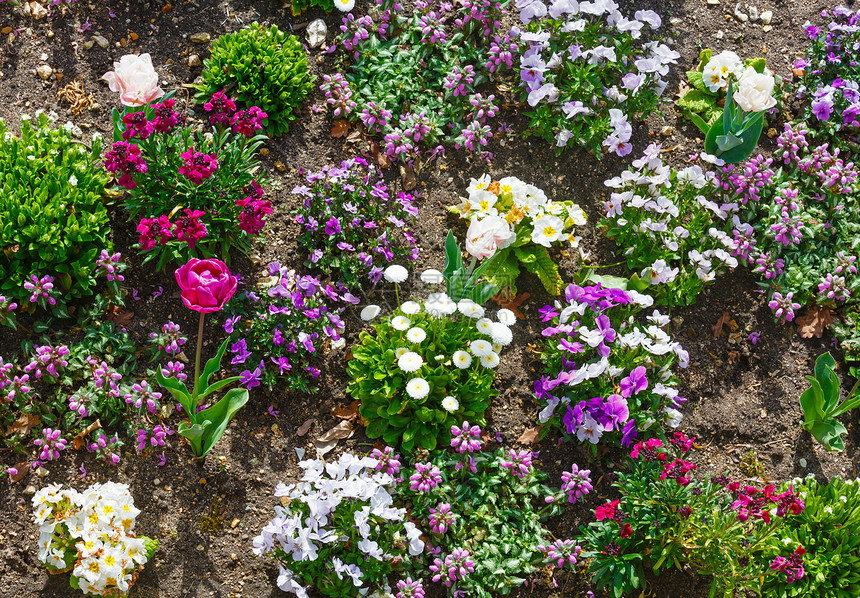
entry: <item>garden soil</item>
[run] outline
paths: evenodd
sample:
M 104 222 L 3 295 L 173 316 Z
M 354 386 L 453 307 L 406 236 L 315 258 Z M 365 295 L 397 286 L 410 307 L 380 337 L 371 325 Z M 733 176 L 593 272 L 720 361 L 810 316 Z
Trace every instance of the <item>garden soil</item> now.
M 68 575 L 49 576 L 36 558 L 37 528 L 31 518 L 30 493 L 51 482 L 78 487 L 109 480 L 128 484 L 140 510 L 137 532 L 160 539 L 160 548 L 131 591 L 132 597 L 261 597 L 282 595 L 275 585 L 277 567 L 251 554 L 251 541 L 273 513 L 273 485 L 297 479 L 297 448 L 314 457 L 314 439 L 341 421 L 332 410 L 352 401 L 345 393 L 347 352 L 340 348 L 324 358 L 321 392 L 311 395 L 257 390 L 202 466 L 193 462 L 189 449 L 171 438 L 161 466 L 157 455 L 140 455 L 127 445 L 120 466 L 105 465 L 84 451 L 66 451 L 60 461 L 48 464 L 44 478 L 32 474 L 16 484 L 0 480 L 0 598 L 66 597 L 78 594 L 68 587 Z M 791 326 L 776 326 L 753 277 L 743 270 L 719 279 L 691 306 L 672 310 L 671 332 L 691 354 L 690 368 L 682 372 L 684 431 L 697 437 L 699 466 L 707 473 L 729 471 L 736 477 L 775 480 L 812 474 L 823 480 L 836 475 L 857 476 L 858 426 L 847 420 L 846 452 L 828 455 L 801 430 L 798 399 L 816 356 L 833 347 L 830 335 L 802 340 Z M 340 14 L 322 15 L 312 11 L 294 19 L 277 0 L 190 1 L 80 0 L 37 21 L 4 3 L 0 7 L 0 117 L 17 132 L 22 114 L 42 109 L 78 126 L 85 144 L 96 131 L 110 139 L 110 111 L 118 100 L 99 79 L 123 54 L 149 52 L 166 89 L 177 89 L 178 104 L 186 106 L 202 60 L 208 57 L 209 43 L 192 42 L 235 30 L 255 20 L 301 34 L 309 21 L 323 16 L 331 34 L 340 24 Z M 590 216 L 581 241 L 586 258 L 574 251 L 557 255 L 566 281 L 583 265 L 615 265 L 614 246 L 595 229 L 607 191 L 602 182 L 625 168 L 625 160 L 570 151 L 558 159 L 545 142 L 512 136 L 491 142 L 492 164 L 477 163 L 454 151 L 417 174 L 421 213 L 415 231 L 422 253 L 418 268 L 443 267 L 442 243 L 449 227 L 462 235 L 465 226 L 445 210 L 464 194 L 470 178 L 488 172 L 494 177 L 517 176 L 544 189 L 551 198 L 578 202 Z M 694 68 L 701 48 L 732 49 L 742 56 L 764 55 L 773 71 L 790 78 L 791 64 L 805 46 L 802 24 L 833 3 L 815 0 L 767 0 L 757 11 L 773 10 L 771 29 L 736 18 L 734 2 L 706 0 L 664 1 L 623 2 L 622 11 L 650 8 L 662 14 L 666 35 L 682 56 L 671 77 L 667 98 L 677 90 L 683 71 Z M 270 194 L 277 211 L 253 260 L 235 258 L 234 268 L 251 279 L 272 259 L 291 264 L 298 252 L 289 212 L 295 201 L 290 192 L 304 174 L 369 150 L 368 140 L 360 136 L 353 142 L 331 137 L 332 117 L 310 107 L 323 105 L 322 93 L 315 90 L 287 135 L 269 142 L 263 162 L 278 187 Z M 536 422 L 538 408 L 531 392 L 538 364 L 533 349 L 541 337 L 537 310 L 552 300 L 534 277 L 519 284 L 523 300 L 511 350 L 503 354 L 494 386 L 501 392 L 489 410 L 489 434 L 514 444 Z M 193 336 L 195 315 L 181 305 L 174 279 L 136 261 L 126 273 L 126 287 L 137 290 L 139 300 L 128 297 L 124 323 L 139 345 L 147 344 L 149 334 L 171 318 Z M 661 141 L 667 158 L 679 163 L 702 149 L 701 135 L 668 104 L 646 122 L 637 123 L 634 146 L 639 153 L 650 141 Z M 608 475 L 624 454 L 610 451 L 591 464 L 594 492 L 550 525 L 555 536 L 568 537 L 590 521 L 593 508 L 613 495 Z M 559 444 L 552 434 L 528 447 L 540 453 L 539 461 L 553 485 L 573 461 L 585 466 L 587 454 L 573 443 Z M 688 570 L 649 578 L 642 596 L 697 598 L 707 596 L 708 584 Z M 563 573 L 554 589 L 540 582 L 518 590 L 517 596 L 578 597 L 590 590 L 587 575 Z M 133 257 L 134 229 L 121 209 L 113 208 L 114 242 L 124 255 Z M 491 91 L 507 101 L 499 116 L 519 132 L 525 124 L 511 92 L 512 81 L 502 81 Z M 77 78 L 94 106 L 74 115 L 56 92 Z M 366 451 L 372 446 L 359 427 L 328 456 L 347 450 Z M 334 56 L 311 49 L 311 67 L 319 76 L 336 68 Z M 0 354 L 10 354 L 24 337 L 2 330 Z M 361 324 L 354 312 L 348 318 L 347 344 L 356 342 Z M 0 460 L 8 466 L 22 459 L 8 449 L 1 449 Z M 46 80 L 35 73 L 42 64 L 51 68 Z M 393 168 L 386 176 L 398 186 L 402 179 Z M 211 355 L 215 345 L 213 325 L 206 349 Z M 763 136 L 762 151 L 771 151 L 774 141 Z M 353 12 L 361 14 L 371 7 L 360 0 Z M 714 326 L 724 313 L 726 325 L 716 335 Z M 305 435 L 296 433 L 307 421 L 313 422 Z M 623 270 L 610 266 L 605 273 L 623 274 Z M 751 331 L 761 335 L 757 343 L 749 341 Z

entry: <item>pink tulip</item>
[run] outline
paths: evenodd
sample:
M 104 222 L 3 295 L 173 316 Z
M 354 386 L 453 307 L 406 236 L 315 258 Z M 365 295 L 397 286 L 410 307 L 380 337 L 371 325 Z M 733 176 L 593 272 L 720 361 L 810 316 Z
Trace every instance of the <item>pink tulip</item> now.
M 189 262 L 177 269 L 175 275 L 178 284 L 182 290 L 181 298 L 186 307 L 193 310 L 204 314 L 221 310 L 237 289 L 237 280 L 222 261 L 215 259 L 200 260 L 193 257 Z
M 165 92 L 158 86 L 158 75 L 154 69 L 149 53 L 138 55 L 124 55 L 119 62 L 114 62 L 114 70 L 103 75 L 102 79 L 107 81 L 111 90 L 120 94 L 120 102 L 127 106 L 143 106 L 163 96 Z

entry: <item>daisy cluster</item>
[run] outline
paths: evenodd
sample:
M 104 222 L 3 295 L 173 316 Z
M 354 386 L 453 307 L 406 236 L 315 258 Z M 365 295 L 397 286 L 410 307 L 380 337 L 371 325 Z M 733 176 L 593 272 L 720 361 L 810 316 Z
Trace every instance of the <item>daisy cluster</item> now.
M 325 594 L 333 596 L 357 596 L 374 587 L 388 586 L 386 577 L 396 565 L 421 554 L 425 548 L 421 531 L 410 521 L 406 521 L 406 509 L 394 507 L 392 493 L 398 480 L 399 464 L 396 456 L 376 450 L 374 456 L 358 457 L 345 452 L 337 461 L 326 464 L 320 460 L 306 460 L 298 463 L 304 473 L 298 484 L 277 484 L 273 495 L 287 501 L 275 507 L 275 516 L 253 540 L 253 552 L 257 555 L 271 554 L 279 565 L 278 587 L 283 591 L 292 592 L 301 598 L 307 598 L 307 586 L 314 586 Z
M 768 291 L 769 305 L 778 319 L 792 321 L 800 307 L 812 302 L 834 308 L 853 302 L 860 290 L 860 280 L 857 276 L 857 247 L 860 237 L 855 217 L 860 206 L 860 173 L 852 155 L 828 143 L 816 143 L 804 125 L 787 125 L 778 139 L 774 158 L 756 157 L 740 168 L 725 167 L 719 174 L 719 186 L 740 203 L 740 221 L 734 218 L 728 230 L 734 247 L 730 252 L 764 279 L 762 284 Z
M 829 10 L 822 10 L 821 17 L 824 21 L 823 26 L 806 23 L 805 31 L 811 42 L 805 57 L 795 61 L 794 67 L 802 72 L 797 93 L 798 97 L 806 100 L 805 120 L 816 128 L 823 128 L 834 134 L 844 132 L 854 136 L 860 126 L 860 60 L 857 53 L 860 46 L 860 12 L 841 6 Z
M 324 283 L 312 276 L 298 276 L 294 270 L 273 261 L 252 289 L 248 288 L 237 294 L 224 316 L 223 329 L 230 336 L 227 353 L 230 359 L 228 369 L 240 376 L 240 383 L 248 389 L 263 385 L 270 389 L 277 385 L 283 388 L 310 391 L 321 372 L 318 368 L 322 353 L 334 344 L 344 345 L 341 335 L 346 325 L 340 317 L 346 303 L 357 303 L 358 299 L 347 292 L 343 284 Z
M 527 132 L 555 144 L 559 152 L 568 147 L 586 146 L 597 155 L 607 150 L 623 157 L 632 151 L 630 119 L 641 119 L 654 109 L 667 85 L 668 66 L 675 63 L 681 55 L 659 41 L 644 41 L 643 35 L 649 30 L 657 30 L 661 25 L 661 16 L 650 10 L 636 10 L 633 20 L 622 14 L 613 0 L 578 1 L 574 0 L 555 0 L 549 6 L 540 0 L 517 0 L 516 6 L 525 29 L 512 28 L 510 36 L 517 40 L 516 53 L 520 75 L 520 96 L 534 111 L 525 114 L 530 120 Z
M 352 290 L 366 281 L 376 284 L 381 279 L 384 268 L 400 258 L 415 260 L 419 254 L 415 238 L 409 230 L 419 214 L 412 194 L 402 192 L 396 193 L 386 184 L 378 170 L 361 156 L 344 162 L 338 167 L 327 168 L 307 176 L 305 185 L 296 186 L 292 192 L 301 199 L 301 204 L 295 212 L 295 222 L 302 228 L 297 240 L 298 246 L 306 251 L 305 260 L 306 266 L 327 276 L 332 275 Z
M 541 408 L 539 422 L 559 428 L 565 439 L 574 436 L 581 442 L 597 445 L 604 436 L 627 446 L 639 435 L 660 434 L 663 426 L 677 428 L 683 415 L 676 409 L 685 400 L 678 395 L 672 367 L 676 362 L 682 367 L 688 367 L 689 354 L 664 331 L 670 319 L 655 309 L 646 319 L 647 324 L 641 324 L 633 317 L 637 312 L 652 305 L 654 299 L 640 293 L 597 285 L 584 287 L 572 284 L 565 290 L 565 301 L 543 307 L 540 311 L 542 320 L 549 324 L 542 332 L 545 340 L 541 356 L 543 376 L 535 383 L 536 397 Z
M 372 438 L 382 437 L 390 445 L 402 440 L 405 450 L 417 446 L 433 449 L 438 442 L 447 442 L 451 423 L 466 418 L 481 422 L 494 392 L 491 388 L 495 368 L 500 364 L 500 352 L 514 340 L 511 326 L 517 321 L 514 313 L 506 309 L 498 310 L 495 321 L 490 318 L 483 307 L 468 299 L 455 302 L 443 292 L 434 292 L 423 301 L 406 301 L 393 313 L 374 326 L 376 335 L 362 333 L 362 343 L 354 348 L 347 372 L 352 379 L 347 391 L 361 403 L 360 413 L 368 422 L 367 435 Z M 361 316 L 369 321 L 380 313 L 379 306 L 367 306 Z
M 59 485 L 50 485 L 37 492 L 32 499 L 36 523 L 40 526 L 39 550 L 38 557 L 51 571 L 72 571 L 72 585 L 87 594 L 109 596 L 127 592 L 157 547 L 157 541 L 135 536 L 133 532 L 140 510 L 135 507 L 127 485 L 110 482 L 91 486 L 83 492 L 63 488 Z
M 414 573 L 420 575 L 429 569 L 430 582 L 445 586 L 448 595 L 484 598 L 509 593 L 511 588 L 522 584 L 546 563 L 572 567 L 580 550 L 571 540 L 550 543 L 550 535 L 543 522 L 549 517 L 560 513 L 565 495 L 573 502 L 591 490 L 589 471 L 579 471 L 576 465 L 562 476 L 563 486 L 559 491 L 543 484 L 546 475 L 535 468 L 536 452 L 499 448 L 493 452 L 485 450 L 480 427 L 465 421 L 451 426 L 450 450 L 434 452 L 427 462 L 416 460 L 408 471 L 413 471 L 399 487 L 399 498 L 412 505 L 411 515 L 428 533 L 424 562 L 413 563 Z
M 723 162 L 705 154 L 701 154 L 701 162 L 678 170 L 667 164 L 660 158 L 661 146 L 652 143 L 627 171 L 604 182 L 612 190 L 609 200 L 604 203 L 605 216 L 598 225 L 619 247 L 630 269 L 636 271 L 660 302 L 669 306 L 692 303 L 705 284 L 711 282 L 724 271 L 734 269 L 738 264 L 738 258 L 733 252 L 737 243 L 723 231 L 729 222 L 741 227 L 738 215 L 740 205 L 730 194 L 726 202 L 721 199 L 718 175 L 710 168 Z

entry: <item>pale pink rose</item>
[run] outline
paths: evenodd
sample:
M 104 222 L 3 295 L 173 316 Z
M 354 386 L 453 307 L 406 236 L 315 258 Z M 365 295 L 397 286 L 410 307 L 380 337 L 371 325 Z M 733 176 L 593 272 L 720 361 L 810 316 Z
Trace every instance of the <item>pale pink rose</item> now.
M 471 255 L 479 259 L 492 257 L 498 249 L 504 248 L 514 240 L 514 234 L 505 220 L 497 216 L 487 216 L 480 220 L 472 220 L 466 235 L 466 251 Z
M 111 90 L 120 94 L 120 100 L 123 105 L 130 106 L 143 106 L 163 96 L 165 92 L 158 86 L 158 75 L 153 67 L 150 55 L 146 53 L 139 56 L 135 55 L 124 55 L 119 62 L 114 62 L 114 70 L 103 75 L 102 79 L 107 81 Z

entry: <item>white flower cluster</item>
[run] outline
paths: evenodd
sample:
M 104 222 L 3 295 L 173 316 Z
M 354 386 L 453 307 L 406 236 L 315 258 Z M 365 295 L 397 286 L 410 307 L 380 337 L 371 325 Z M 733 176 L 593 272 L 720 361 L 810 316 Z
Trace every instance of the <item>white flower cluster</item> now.
M 692 217 L 686 208 L 683 213 L 673 199 L 680 202 L 685 195 L 695 196 L 695 203 L 724 222 L 731 215 L 736 229 L 746 232 L 749 225 L 742 224 L 736 214 L 740 208 L 738 203 L 717 203 L 707 197 L 717 194 L 715 172 L 705 171 L 697 164 L 678 171 L 673 179 L 672 168 L 660 159 L 660 145 L 652 144 L 646 149 L 643 157 L 633 161 L 632 167 L 618 176 L 605 181 L 605 185 L 616 190 L 604 204 L 607 218 L 614 218 L 618 227 L 632 227 L 634 233 L 653 240 L 654 244 L 671 253 L 678 252 L 680 246 L 692 233 L 683 223 Z M 726 233 L 714 227 L 709 227 L 707 236 L 697 245 L 701 250 L 689 250 L 686 258 L 700 280 L 711 282 L 722 268 L 735 269 L 739 261 L 726 250 L 735 250 L 735 243 Z M 657 259 L 639 274 L 654 284 L 670 283 L 678 276 L 680 269 L 669 266 L 664 259 Z M 631 254 L 641 243 L 626 249 L 626 255 Z
M 413 557 L 424 551 L 421 532 L 414 524 L 406 520 L 406 509 L 393 507 L 393 499 L 388 490 L 396 484 L 395 478 L 382 471 L 375 471 L 379 460 L 369 457 L 358 457 L 345 452 L 338 461 L 327 464 L 320 460 L 306 460 L 298 463 L 305 472 L 299 484 L 278 484 L 274 491 L 274 496 L 290 498 L 290 506 L 275 506 L 276 515 L 253 541 L 253 552 L 259 556 L 281 549 L 296 562 L 316 561 L 322 546 L 340 542 L 346 551 L 354 529 L 360 539 L 355 545 L 367 559 L 384 560 L 393 558 L 376 542 L 385 534 L 397 541 L 402 539 Z M 363 574 L 358 565 L 344 563 L 339 557 L 331 557 L 331 569 L 340 580 L 348 576 L 356 588 L 363 585 Z M 279 564 L 278 586 L 282 591 L 292 592 L 301 598 L 307 598 L 306 588 L 297 580 L 294 571 Z M 349 530 L 336 528 L 340 505 L 347 505 L 353 513 L 354 526 Z
M 576 248 L 581 238 L 564 231 L 574 225 L 585 225 L 586 215 L 579 206 L 569 201 L 551 201 L 542 190 L 515 177 L 506 177 L 494 183 L 489 175 L 484 175 L 479 179 L 472 179 L 467 189 L 469 196 L 450 210 L 471 221 L 466 240 L 466 250 L 472 255 L 481 259 L 492 256 L 498 250 L 509 246 L 524 235 L 516 229 L 525 226 L 530 227 L 530 241 L 548 248 L 555 242 L 568 241 Z
M 127 592 L 148 559 L 146 544 L 132 533 L 140 510 L 135 507 L 127 485 L 108 482 L 104 484 L 95 484 L 83 492 L 51 485 L 37 492 L 32 501 L 36 521 L 40 526 L 38 559 L 53 569 L 62 570 L 71 569 L 83 593 L 106 596 Z

